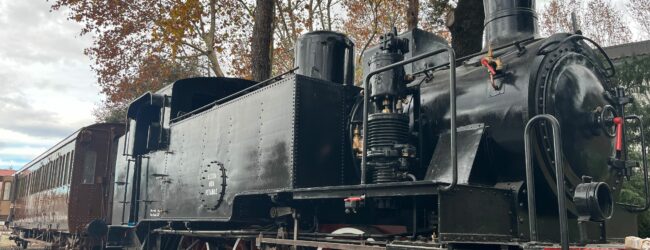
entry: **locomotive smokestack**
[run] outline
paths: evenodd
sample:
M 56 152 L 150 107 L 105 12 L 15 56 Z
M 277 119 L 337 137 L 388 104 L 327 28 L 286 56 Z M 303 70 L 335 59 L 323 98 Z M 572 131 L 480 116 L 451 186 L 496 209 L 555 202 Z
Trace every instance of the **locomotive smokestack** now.
M 485 47 L 489 46 L 496 47 L 512 43 L 516 41 L 538 36 L 537 14 L 535 10 L 535 0 L 484 0 L 485 22 L 484 35 L 485 33 Z

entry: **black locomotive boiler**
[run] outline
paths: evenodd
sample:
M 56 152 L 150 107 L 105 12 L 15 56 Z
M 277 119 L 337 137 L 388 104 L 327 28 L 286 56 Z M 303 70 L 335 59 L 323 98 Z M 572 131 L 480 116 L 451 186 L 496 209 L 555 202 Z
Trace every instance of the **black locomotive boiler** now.
M 354 87 L 353 43 L 343 34 L 321 30 L 303 35 L 296 44 L 296 70 L 259 83 L 233 78 L 196 78 L 180 80 L 157 93 L 148 93 L 133 101 L 128 110 L 128 132 L 120 141 L 121 160 L 117 161 L 113 211 L 107 247 L 183 248 L 222 247 L 235 249 L 285 247 L 348 249 L 431 249 L 536 248 L 616 242 L 626 235 L 634 235 L 634 214 L 648 207 L 616 203 L 623 180 L 638 163 L 628 160 L 625 133 L 631 120 L 642 120 L 625 113 L 625 105 L 633 100 L 609 81 L 615 70 L 598 44 L 579 34 L 556 34 L 548 38 L 538 37 L 534 1 L 485 0 L 485 50 L 459 59 L 443 39 L 418 29 L 398 35 L 396 29 L 382 36 L 380 44 L 363 54 L 364 88 Z

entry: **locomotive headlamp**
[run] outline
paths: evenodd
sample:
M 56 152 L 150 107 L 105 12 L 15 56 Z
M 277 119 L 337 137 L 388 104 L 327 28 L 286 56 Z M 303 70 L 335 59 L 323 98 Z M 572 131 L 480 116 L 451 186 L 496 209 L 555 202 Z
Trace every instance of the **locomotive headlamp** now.
M 575 203 L 579 218 L 582 221 L 589 221 L 600 222 L 610 218 L 613 212 L 613 201 L 610 188 L 605 182 L 591 182 L 590 178 L 583 178 L 586 182 L 580 184 L 576 187 L 573 199 Z

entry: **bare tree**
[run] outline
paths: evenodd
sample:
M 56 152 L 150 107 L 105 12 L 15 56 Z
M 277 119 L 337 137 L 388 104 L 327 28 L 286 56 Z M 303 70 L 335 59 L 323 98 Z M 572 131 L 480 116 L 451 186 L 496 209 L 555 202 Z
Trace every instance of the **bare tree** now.
M 574 12 L 578 18 L 579 27 L 585 35 L 593 39 L 598 43 L 604 46 L 610 46 L 631 41 L 631 32 L 629 28 L 622 18 L 622 13 L 615 8 L 609 0 L 589 0 L 585 3 L 580 0 L 570 0 L 566 1 L 558 0 L 553 0 L 543 9 L 541 17 L 541 34 L 547 36 L 561 32 L 573 32 L 572 28 L 571 13 Z
M 627 43 L 631 41 L 631 32 L 628 26 L 623 20 L 623 16 L 621 12 L 615 9 L 611 2 L 606 0 L 591 0 L 587 3 L 587 7 L 585 12 L 582 30 L 587 35 L 603 46 L 609 46 L 623 43 Z
M 556 33 L 568 32 L 572 32 L 572 26 L 571 13 L 581 10 L 583 8 L 579 8 L 579 3 L 575 0 L 551 0 L 549 4 L 545 7 L 540 16 L 540 24 L 541 34 L 544 36 L 549 36 Z M 581 13 L 576 13 L 577 16 L 583 16 L 579 14 Z
M 645 38 L 650 38 L 650 0 L 635 0 L 633 1 L 629 1 L 626 7 L 629 12 L 634 20 L 636 22 L 640 25 L 643 30 Z

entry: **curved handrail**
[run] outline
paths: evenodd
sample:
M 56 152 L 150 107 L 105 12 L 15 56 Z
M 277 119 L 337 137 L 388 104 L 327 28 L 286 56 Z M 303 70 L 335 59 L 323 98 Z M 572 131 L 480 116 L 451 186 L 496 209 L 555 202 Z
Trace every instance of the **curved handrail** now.
M 561 240 L 561 246 L 563 250 L 569 250 L 568 228 L 567 215 L 565 201 L 564 172 L 563 165 L 563 153 L 561 145 L 561 137 L 559 121 L 553 116 L 548 114 L 541 114 L 530 119 L 526 125 L 524 138 L 525 144 L 526 181 L 527 189 L 528 212 L 529 216 L 530 242 L 538 241 L 535 194 L 534 179 L 534 171 L 532 162 L 531 145 L 531 128 L 536 123 L 542 120 L 548 121 L 551 125 L 552 129 L 554 152 L 554 156 L 557 190 L 559 216 Z

